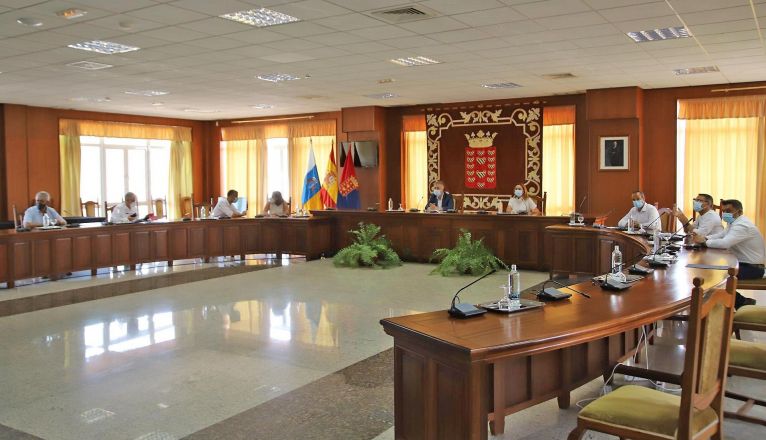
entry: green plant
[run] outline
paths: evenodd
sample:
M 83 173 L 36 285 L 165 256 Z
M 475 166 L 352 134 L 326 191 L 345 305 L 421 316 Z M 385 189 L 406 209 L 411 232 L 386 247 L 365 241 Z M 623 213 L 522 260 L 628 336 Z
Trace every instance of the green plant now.
M 374 224 L 365 224 L 361 221 L 357 230 L 348 231 L 355 236 L 355 242 L 339 251 L 334 257 L 333 262 L 335 266 L 348 267 L 358 267 L 363 266 L 377 268 L 383 268 L 401 265 L 401 261 L 397 253 L 391 248 L 389 240 L 383 235 L 379 235 L 381 228 Z
M 432 261 L 439 261 L 438 265 L 431 273 L 439 273 L 444 276 L 453 275 L 482 275 L 494 269 L 498 269 L 503 268 L 508 270 L 508 266 L 501 260 L 492 254 L 492 252 L 483 244 L 483 238 L 477 240 L 473 240 L 470 232 L 461 228 L 461 232 L 456 245 L 453 249 L 442 248 L 435 250 L 431 258 Z

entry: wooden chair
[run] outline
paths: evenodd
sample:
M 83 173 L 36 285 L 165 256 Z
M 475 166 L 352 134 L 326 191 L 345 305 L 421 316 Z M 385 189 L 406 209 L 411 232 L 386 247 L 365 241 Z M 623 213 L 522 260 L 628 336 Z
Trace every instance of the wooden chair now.
M 153 199 L 152 203 L 154 210 L 154 215 L 158 218 L 167 218 L 167 200 L 163 198 Z
M 105 221 L 110 221 L 110 219 L 114 209 L 118 204 L 118 203 L 110 203 L 105 201 L 104 204 L 104 213 Z
M 672 208 L 663 208 L 659 209 L 660 215 L 660 224 L 662 232 L 668 232 L 672 233 L 676 232 L 676 220 L 675 211 L 676 205 L 674 204 Z
M 97 217 L 97 211 L 100 211 L 100 206 L 98 202 L 90 201 L 83 202 L 80 197 L 80 203 L 83 217 Z
M 579 440 L 588 429 L 617 436 L 623 439 L 663 439 L 722 438 L 723 401 L 728 363 L 729 345 L 732 326 L 736 285 L 736 270 L 730 267 L 725 289 L 714 288 L 705 293 L 701 287 L 703 281 L 699 277 L 693 280 L 689 325 L 683 371 L 680 375 L 682 393 L 680 397 L 643 387 L 631 385 L 623 386 L 587 405 L 578 415 L 577 426 L 569 435 L 569 440 Z
M 192 198 L 189 196 L 184 196 L 186 197 L 181 197 L 181 204 L 180 202 L 182 217 L 186 218 L 192 216 L 193 206 Z
M 545 191 L 542 196 L 536 195 L 538 196 L 532 195 L 528 196 L 533 199 L 537 205 L 540 212 L 543 216 L 547 215 L 547 191 Z
M 464 211 L 464 194 L 452 194 L 454 203 L 454 209 L 458 212 L 463 213 Z M 418 209 L 422 209 L 422 207 L 417 207 Z

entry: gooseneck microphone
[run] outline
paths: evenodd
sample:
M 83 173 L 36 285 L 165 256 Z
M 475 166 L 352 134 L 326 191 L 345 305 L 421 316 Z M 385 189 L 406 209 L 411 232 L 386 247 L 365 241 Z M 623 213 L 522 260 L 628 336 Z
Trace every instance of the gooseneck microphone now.
M 559 282 L 554 279 L 549 279 L 544 282 L 542 286 L 541 290 L 537 295 L 542 298 L 547 299 L 559 299 L 561 293 L 557 289 L 549 288 L 545 288 L 545 284 L 551 283 L 555 284 L 562 288 L 565 288 L 581 295 L 587 298 L 592 298 L 589 294 L 575 289 L 569 286 Z M 567 297 L 571 295 L 567 295 Z
M 471 304 L 467 303 L 456 303 L 459 299 L 459 293 L 497 271 L 494 269 L 461 288 L 455 294 L 452 299 L 451 306 L 448 312 L 451 316 L 459 318 L 467 318 L 481 315 L 487 312 L 485 311 L 487 310 L 478 308 Z

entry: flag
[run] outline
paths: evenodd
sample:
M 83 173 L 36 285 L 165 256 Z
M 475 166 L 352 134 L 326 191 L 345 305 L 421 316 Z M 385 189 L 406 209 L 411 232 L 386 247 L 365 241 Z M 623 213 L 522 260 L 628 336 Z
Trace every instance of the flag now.
M 331 152 L 328 161 L 326 174 L 322 183 L 322 187 L 320 191 L 320 198 L 325 208 L 335 208 L 337 203 L 338 191 L 338 177 L 334 154 L 334 146 L 331 148 Z
M 323 209 L 322 202 L 320 196 L 321 185 L 316 164 L 313 148 L 313 146 L 310 146 L 310 151 L 307 170 L 304 180 L 304 183 L 302 193 L 302 209 L 307 210 L 319 210 Z
M 354 148 L 352 144 L 346 157 L 340 181 L 337 203 L 338 208 L 356 209 L 360 209 L 361 205 L 359 195 L 359 184 L 357 180 L 354 164 Z

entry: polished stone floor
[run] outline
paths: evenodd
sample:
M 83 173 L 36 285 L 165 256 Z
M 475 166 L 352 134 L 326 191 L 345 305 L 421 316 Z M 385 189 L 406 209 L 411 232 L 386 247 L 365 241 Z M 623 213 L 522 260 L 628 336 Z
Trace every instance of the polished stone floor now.
M 279 267 L 169 286 L 136 293 L 0 318 L 0 439 L 125 439 L 129 440 L 218 439 L 393 439 L 391 341 L 377 322 L 384 317 L 446 308 L 453 293 L 471 279 L 428 275 L 431 265 L 409 264 L 391 270 L 335 269 L 329 260 L 306 262 L 285 259 Z M 506 439 L 563 439 L 574 424 L 577 408 L 560 411 L 553 400 L 508 417 Z M 468 289 L 461 297 L 477 302 L 497 298 L 504 278 L 498 273 Z M 727 423 L 727 439 L 766 439 L 760 428 L 732 422 Z M 71 289 L 73 280 L 19 286 L 14 296 Z M 77 279 L 77 289 L 94 285 L 107 289 L 115 283 L 141 274 Z M 573 402 L 594 397 L 601 392 L 603 382 L 599 379 L 573 392 Z M 547 279 L 547 273 L 522 272 L 522 283 L 525 288 Z M 193 265 L 185 268 L 158 269 L 156 275 L 204 268 Z M 746 382 L 737 385 L 766 395 L 765 386 Z M 241 263 L 215 262 L 205 268 Z M 766 304 L 766 295 L 760 295 L 759 301 Z

